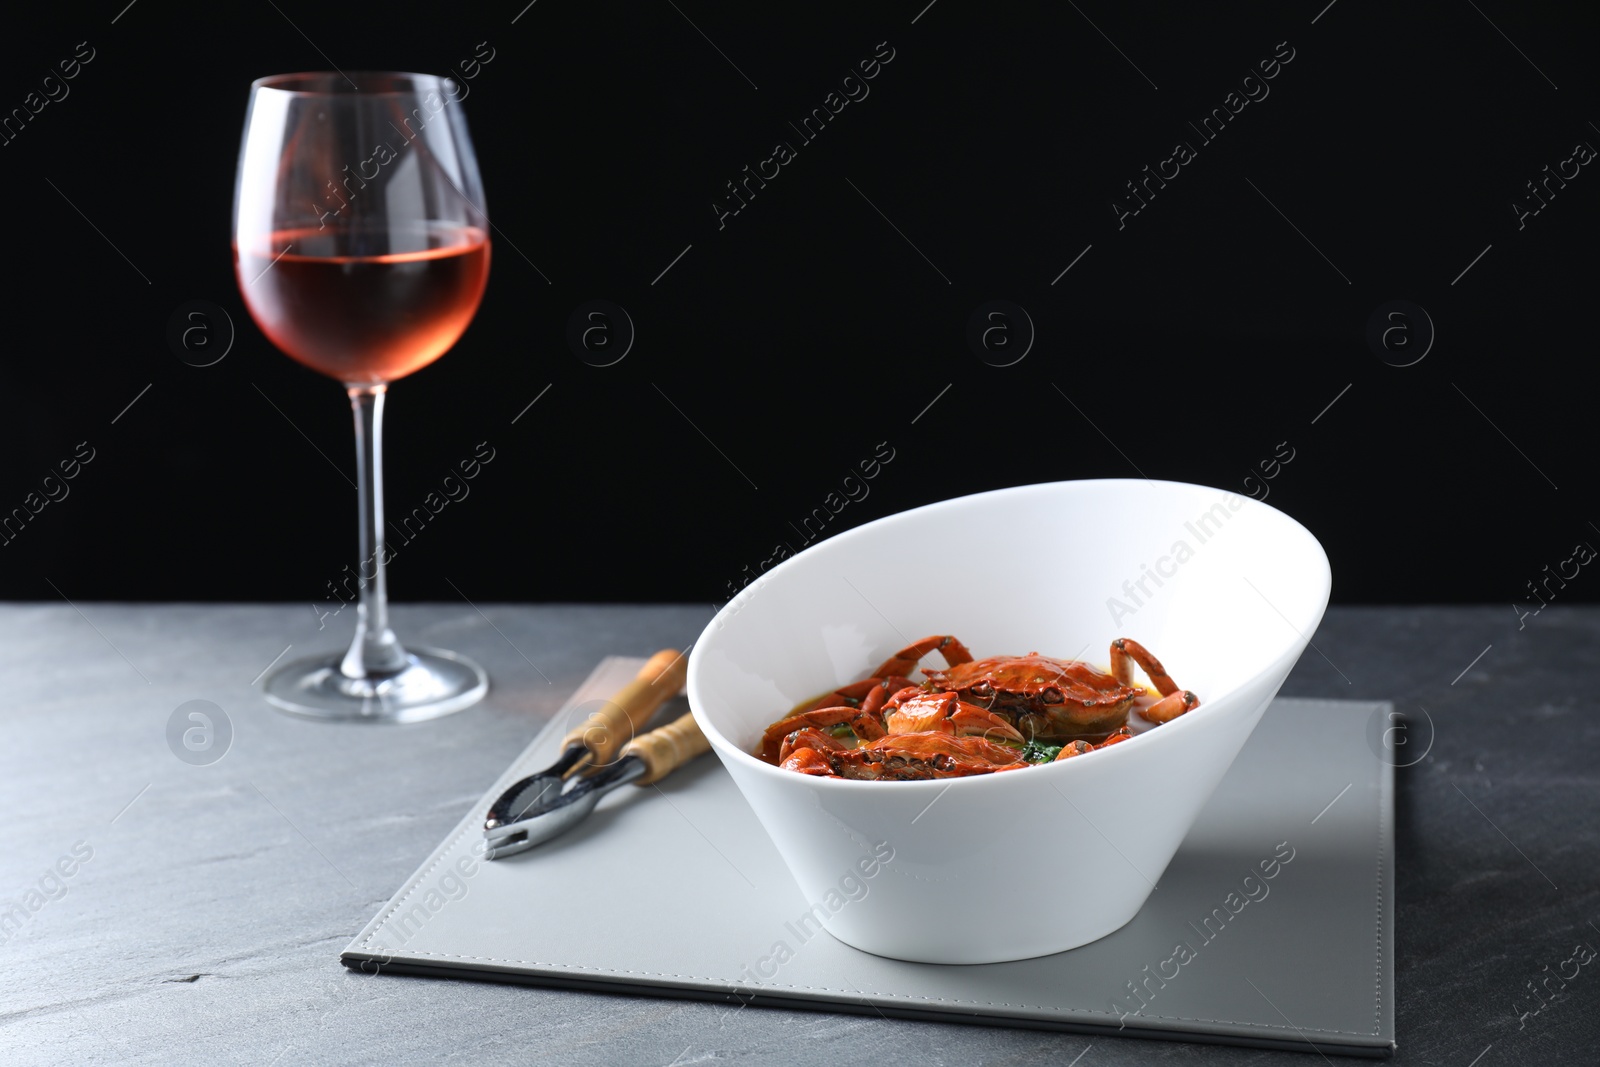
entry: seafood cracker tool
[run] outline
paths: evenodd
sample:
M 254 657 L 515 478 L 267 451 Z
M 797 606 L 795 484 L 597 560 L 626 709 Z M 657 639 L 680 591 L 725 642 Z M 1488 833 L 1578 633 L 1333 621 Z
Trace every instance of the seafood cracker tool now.
M 640 786 L 651 785 L 709 749 L 709 743 L 689 712 L 671 723 L 629 741 L 617 762 L 571 781 L 565 789 L 522 809 L 522 814 L 512 822 L 496 819 L 496 812 L 519 796 L 520 784 L 510 790 L 491 808 L 485 834 L 489 846 L 484 855 L 486 859 L 495 859 L 531 848 L 567 831 L 584 819 L 594 808 L 601 797 L 617 787 L 632 782 Z
M 623 746 L 632 740 L 663 702 L 681 691 L 686 679 L 686 656 L 674 649 L 658 651 L 642 666 L 635 679 L 570 732 L 563 741 L 561 755 L 550 766 L 513 784 L 490 808 L 483 828 L 490 844 L 516 836 L 512 825 L 546 799 L 558 796 L 567 778 L 587 768 L 611 766 Z

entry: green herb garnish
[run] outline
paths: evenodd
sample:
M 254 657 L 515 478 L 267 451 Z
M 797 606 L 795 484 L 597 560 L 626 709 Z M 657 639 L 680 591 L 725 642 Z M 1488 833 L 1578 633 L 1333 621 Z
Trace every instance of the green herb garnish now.
M 1030 740 L 1023 745 L 1020 755 L 1022 760 L 1030 763 L 1039 764 L 1054 761 L 1062 750 L 1063 746 L 1043 744 L 1036 741 Z

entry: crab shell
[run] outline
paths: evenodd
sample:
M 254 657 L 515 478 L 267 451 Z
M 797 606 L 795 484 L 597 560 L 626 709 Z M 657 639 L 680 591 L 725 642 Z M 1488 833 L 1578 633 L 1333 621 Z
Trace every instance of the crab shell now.
M 958 698 L 1011 720 L 1024 737 L 1052 743 L 1082 738 L 1103 737 L 1123 726 L 1136 697 L 1144 695 L 1142 690 L 1118 682 L 1113 676 L 1081 661 L 1056 659 L 1033 652 L 1025 656 L 992 657 L 944 669 L 924 671 L 934 689 L 957 692 Z

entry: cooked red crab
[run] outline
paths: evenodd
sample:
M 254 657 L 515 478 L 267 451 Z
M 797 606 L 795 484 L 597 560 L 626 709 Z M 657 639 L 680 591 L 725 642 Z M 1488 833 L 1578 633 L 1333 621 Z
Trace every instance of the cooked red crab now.
M 1057 659 L 1033 652 L 1025 656 L 996 657 L 953 665 L 944 670 L 925 670 L 933 689 L 957 692 L 961 699 L 1009 718 L 1027 738 L 1053 742 L 1107 734 L 1126 723 L 1127 714 L 1144 692 L 1132 685 L 1133 664 L 1140 666 L 1163 697 L 1140 712 L 1143 717 L 1160 724 L 1199 705 L 1194 693 L 1179 689 L 1156 658 L 1134 640 L 1122 637 L 1110 643 L 1111 671 L 1109 675 L 1082 661 Z
M 1146 720 L 1161 724 L 1199 705 L 1197 696 L 1176 686 L 1159 661 L 1137 642 L 1123 637 L 1111 643 L 1111 674 L 1085 663 L 1042 656 L 993 657 L 974 662 L 967 648 L 953 636 L 935 635 L 909 645 L 881 664 L 871 677 L 828 693 L 767 728 L 758 753 L 763 760 L 800 773 L 871 780 L 944 778 L 1023 768 L 1050 755 L 1036 755 L 1033 744 L 1064 743 L 1054 759 L 1065 759 L 1130 739 L 1125 719 L 1135 707 Z M 945 670 L 923 670 L 929 679 L 919 687 L 907 677 L 923 656 L 938 650 L 947 662 Z M 1133 683 L 1133 666 L 1141 667 L 1161 696 L 1153 700 Z

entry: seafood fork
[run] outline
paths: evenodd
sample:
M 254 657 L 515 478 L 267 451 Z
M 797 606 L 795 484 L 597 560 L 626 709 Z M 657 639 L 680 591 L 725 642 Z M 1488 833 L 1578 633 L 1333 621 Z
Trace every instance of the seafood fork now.
M 483 826 L 493 854 L 497 842 L 509 843 L 522 834 L 518 822 L 544 802 L 559 797 L 568 779 L 588 769 L 611 767 L 624 746 L 634 741 L 639 731 L 664 701 L 680 692 L 686 679 L 687 658 L 675 649 L 658 651 L 642 666 L 635 679 L 570 732 L 563 740 L 561 755 L 550 766 L 511 785 L 490 808 Z

